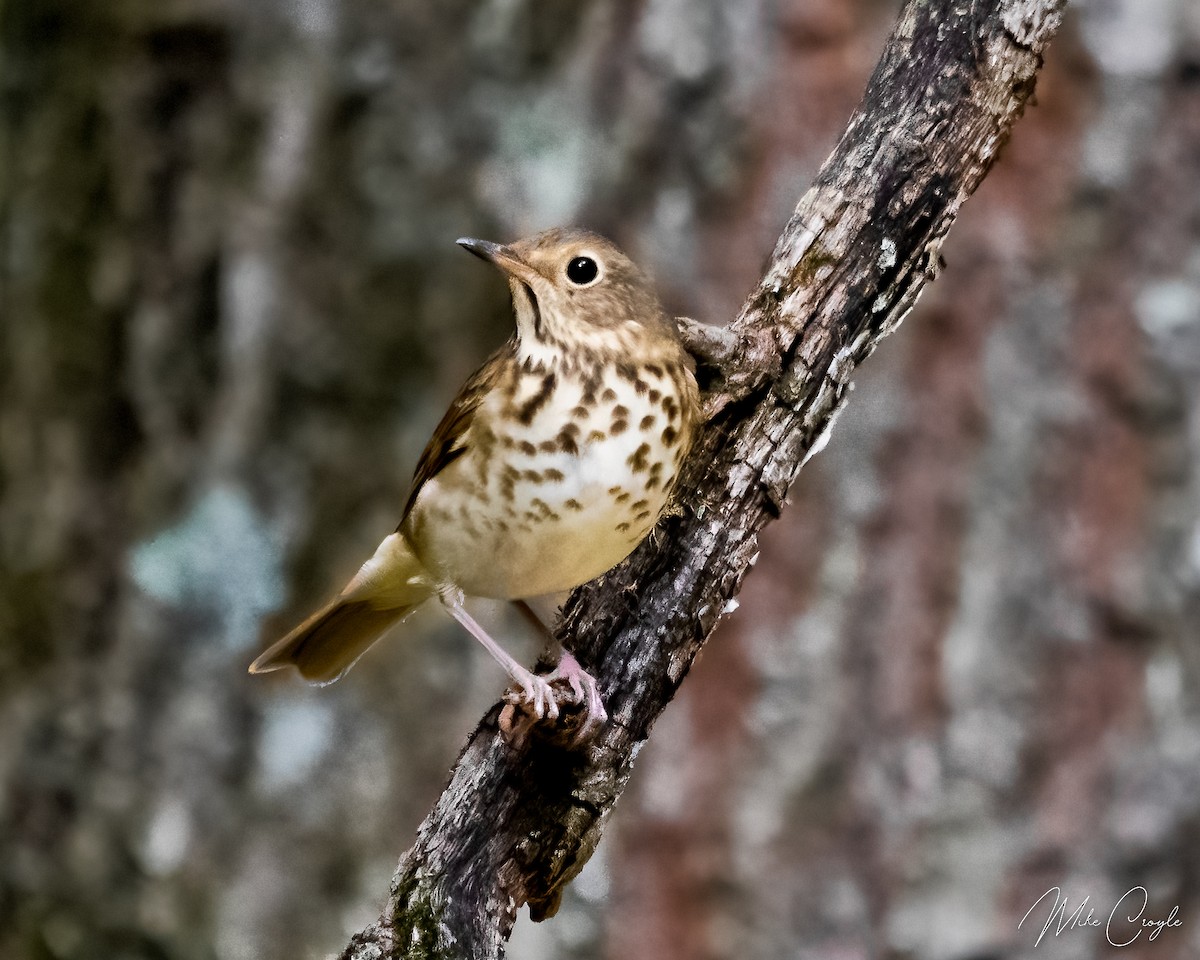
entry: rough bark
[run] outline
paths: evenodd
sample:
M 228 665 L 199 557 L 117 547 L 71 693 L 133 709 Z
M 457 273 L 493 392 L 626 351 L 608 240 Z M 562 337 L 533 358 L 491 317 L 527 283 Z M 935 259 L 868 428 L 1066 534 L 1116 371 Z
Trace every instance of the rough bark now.
M 912 1 L 903 10 L 863 99 L 839 144 L 802 200 L 775 248 L 767 273 L 731 327 L 711 334 L 689 326 L 704 364 L 710 419 L 679 488 L 680 507 L 624 565 L 570 597 L 559 632 L 600 683 L 612 720 L 585 750 L 572 749 L 545 735 L 513 747 L 498 733 L 499 706 L 489 713 L 469 741 L 442 795 L 397 869 L 383 917 L 351 940 L 344 957 L 499 957 L 520 905 L 527 903 L 535 919 L 553 914 L 562 890 L 595 850 L 606 817 L 627 783 L 637 751 L 721 616 L 732 611 L 743 577 L 757 557 L 757 535 L 782 509 L 792 480 L 807 458 L 822 447 L 850 388 L 852 372 L 901 321 L 939 267 L 941 244 L 963 202 L 983 179 L 1031 95 L 1043 50 L 1060 23 L 1062 0 L 1005 0 L 967 4 Z

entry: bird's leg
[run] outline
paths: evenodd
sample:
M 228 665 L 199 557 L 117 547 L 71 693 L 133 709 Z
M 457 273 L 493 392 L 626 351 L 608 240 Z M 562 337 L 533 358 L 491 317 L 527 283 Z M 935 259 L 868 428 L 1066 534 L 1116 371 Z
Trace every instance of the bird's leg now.
M 461 592 L 456 589 L 444 589 L 439 592 L 439 598 L 451 616 L 461 624 L 474 638 L 478 640 L 497 662 L 505 669 L 520 688 L 522 700 L 527 703 L 537 718 L 545 717 L 552 720 L 557 718 L 559 711 L 550 680 L 533 674 L 507 653 L 465 609 Z
M 562 645 L 533 609 L 523 600 L 513 600 L 513 604 L 528 622 L 540 633 L 547 638 L 558 651 L 558 661 L 556 667 L 546 678 L 551 683 L 558 679 L 566 681 L 576 700 L 583 708 L 583 721 L 577 733 L 577 739 L 583 739 L 607 719 L 607 714 L 595 680 Z

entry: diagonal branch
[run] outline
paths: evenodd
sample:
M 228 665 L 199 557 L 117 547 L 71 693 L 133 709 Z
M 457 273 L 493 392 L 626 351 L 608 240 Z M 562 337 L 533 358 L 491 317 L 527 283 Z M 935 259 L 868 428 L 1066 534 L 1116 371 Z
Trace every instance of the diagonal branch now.
M 756 558 L 758 533 L 783 507 L 790 484 L 806 460 L 824 445 L 858 364 L 901 322 L 942 262 L 938 251 L 960 207 L 986 174 L 1031 95 L 1044 48 L 1058 28 L 1065 0 L 908 0 L 850 125 L 780 237 L 766 274 L 732 326 L 718 332 L 685 322 L 706 382 L 710 419 L 680 483 L 678 508 L 624 565 L 572 594 L 559 631 L 599 683 L 612 719 L 585 750 L 572 750 L 539 735 L 513 747 L 498 733 L 499 707 L 492 709 L 471 737 L 441 797 L 398 866 L 384 916 L 352 939 L 343 956 L 355 960 L 401 957 L 500 958 L 519 906 L 527 902 L 535 920 L 553 914 L 564 886 L 587 861 L 630 774 L 634 756 L 722 614 L 732 611 L 743 577 Z

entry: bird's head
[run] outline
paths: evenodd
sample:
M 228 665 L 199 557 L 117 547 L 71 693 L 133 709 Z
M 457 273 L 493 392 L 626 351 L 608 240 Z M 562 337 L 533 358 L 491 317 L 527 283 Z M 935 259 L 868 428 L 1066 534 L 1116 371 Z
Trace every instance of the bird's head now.
M 467 238 L 457 240 L 459 245 L 496 266 L 508 277 L 521 345 L 526 350 L 577 348 L 602 352 L 627 348 L 631 342 L 677 341 L 676 324 L 665 314 L 649 278 L 612 242 L 591 231 L 573 228 L 555 228 L 507 245 Z

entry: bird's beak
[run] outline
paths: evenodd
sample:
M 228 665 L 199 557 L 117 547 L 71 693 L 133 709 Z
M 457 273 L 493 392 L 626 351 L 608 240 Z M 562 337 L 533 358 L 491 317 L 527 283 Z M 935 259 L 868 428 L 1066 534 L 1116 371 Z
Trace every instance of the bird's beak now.
M 455 242 L 461 247 L 478 257 L 492 263 L 508 276 L 513 277 L 529 285 L 541 276 L 509 247 L 489 241 L 471 238 L 460 238 Z

